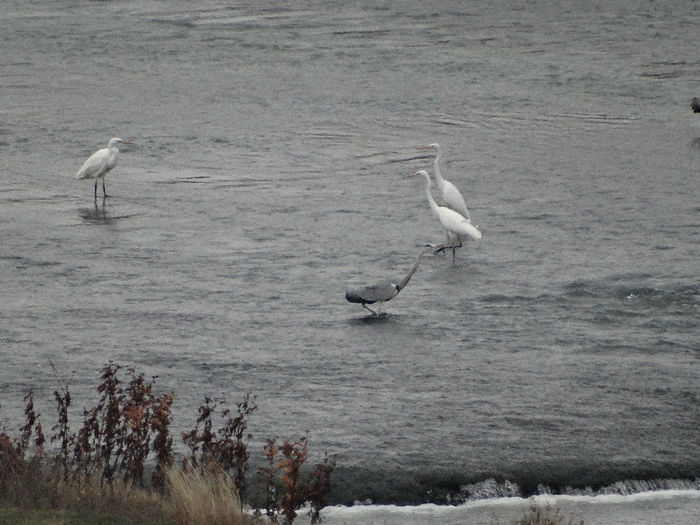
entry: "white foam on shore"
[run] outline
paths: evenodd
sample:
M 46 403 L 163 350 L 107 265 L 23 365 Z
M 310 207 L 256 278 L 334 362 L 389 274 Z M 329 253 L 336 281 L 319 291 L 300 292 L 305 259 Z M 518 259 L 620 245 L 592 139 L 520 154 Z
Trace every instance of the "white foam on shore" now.
M 370 524 L 393 525 L 452 525 L 461 524 L 488 525 L 513 523 L 527 514 L 533 504 L 543 507 L 550 505 L 552 513 L 558 509 L 566 518 L 581 519 L 588 525 L 656 524 L 660 523 L 695 524 L 700 511 L 700 490 L 683 489 L 679 490 L 663 490 L 644 492 L 629 495 L 615 494 L 591 495 L 539 495 L 528 498 L 513 497 L 488 499 L 466 502 L 456 506 L 428 504 L 413 506 L 381 505 L 332 506 L 322 509 L 321 516 L 326 525 L 349 525 Z M 309 523 L 304 510 L 299 512 L 298 523 Z

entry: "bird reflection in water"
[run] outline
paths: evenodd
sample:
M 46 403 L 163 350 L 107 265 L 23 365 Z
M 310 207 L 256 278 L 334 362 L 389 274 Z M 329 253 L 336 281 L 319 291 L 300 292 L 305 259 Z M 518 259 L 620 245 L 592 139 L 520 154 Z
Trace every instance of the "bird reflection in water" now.
M 94 206 L 90 207 L 79 208 L 78 211 L 79 215 L 83 222 L 90 223 L 101 223 L 105 224 L 110 223 L 114 220 L 108 213 L 105 204 L 105 199 L 103 198 L 100 206 L 97 201 L 94 202 Z

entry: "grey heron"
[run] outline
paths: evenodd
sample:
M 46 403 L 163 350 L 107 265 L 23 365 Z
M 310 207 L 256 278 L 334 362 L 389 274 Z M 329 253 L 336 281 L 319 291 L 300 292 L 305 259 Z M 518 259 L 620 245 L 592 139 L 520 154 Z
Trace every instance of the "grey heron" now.
M 412 266 L 402 278 L 397 281 L 388 279 L 372 284 L 366 285 L 362 287 L 348 290 L 345 293 L 346 300 L 352 303 L 359 303 L 364 308 L 375 315 L 379 315 L 382 304 L 394 298 L 408 283 L 417 269 L 423 256 L 429 252 L 439 249 L 431 245 L 423 248 L 417 257 Z M 371 309 L 366 305 L 378 303 L 377 311 Z
M 104 179 L 108 172 L 116 166 L 119 151 L 117 147 L 118 144 L 134 144 L 131 142 L 115 137 L 110 140 L 107 147 L 100 149 L 91 155 L 84 163 L 76 175 L 77 179 L 95 179 L 94 192 L 95 202 L 97 198 L 97 188 L 98 180 L 102 179 L 103 197 L 107 197 L 105 187 Z
M 423 176 L 426 182 L 426 193 L 431 209 L 446 231 L 448 240 L 451 244 L 453 255 L 453 263 L 455 258 L 456 241 L 461 242 L 462 236 L 467 236 L 473 239 L 478 240 L 482 238 L 481 232 L 466 218 L 457 212 L 445 206 L 438 206 L 433 197 L 431 192 L 432 182 L 427 170 L 421 170 L 408 176 L 411 177 L 419 175 Z

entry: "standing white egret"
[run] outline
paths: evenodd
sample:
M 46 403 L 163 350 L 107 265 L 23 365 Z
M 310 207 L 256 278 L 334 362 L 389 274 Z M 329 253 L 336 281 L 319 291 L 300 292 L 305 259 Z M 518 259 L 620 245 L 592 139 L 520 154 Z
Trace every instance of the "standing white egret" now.
M 360 288 L 347 290 L 345 293 L 346 300 L 353 303 L 359 303 L 374 315 L 378 315 L 381 310 L 381 304 L 392 299 L 406 286 L 417 269 L 421 259 L 425 254 L 431 251 L 435 251 L 435 247 L 429 245 L 422 249 L 414 263 L 405 276 L 396 283 L 388 279 L 377 283 L 364 286 Z M 377 311 L 371 309 L 366 304 L 378 303 Z
M 457 212 L 445 206 L 438 206 L 433 197 L 431 192 L 432 182 L 428 172 L 423 169 L 409 176 L 422 175 L 426 182 L 426 193 L 431 209 L 447 232 L 447 238 L 452 248 L 454 263 L 455 251 L 463 236 L 467 236 L 473 239 L 478 240 L 482 238 L 481 232 L 466 218 Z
M 446 206 L 451 209 L 457 212 L 470 221 L 470 215 L 463 196 L 453 183 L 447 180 L 443 179 L 439 170 L 440 148 L 438 143 L 433 143 L 427 146 L 421 146 L 417 149 L 424 150 L 433 150 L 436 154 L 434 165 L 436 184 L 438 189 Z
M 95 201 L 97 197 L 97 188 L 98 180 L 102 179 L 103 197 L 107 197 L 105 187 L 104 179 L 107 173 L 116 166 L 119 151 L 117 147 L 118 144 L 133 144 L 132 142 L 124 140 L 120 138 L 112 138 L 109 142 L 107 148 L 103 148 L 95 152 L 85 161 L 80 169 L 77 173 L 77 179 L 95 179 L 94 194 Z

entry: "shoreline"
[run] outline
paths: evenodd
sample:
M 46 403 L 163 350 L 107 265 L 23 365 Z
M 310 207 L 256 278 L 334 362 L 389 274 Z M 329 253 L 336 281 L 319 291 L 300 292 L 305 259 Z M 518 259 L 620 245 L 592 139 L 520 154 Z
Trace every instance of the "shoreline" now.
M 377 505 L 329 506 L 323 509 L 321 515 L 325 523 L 331 525 L 351 525 L 363 523 L 389 525 L 417 525 L 421 524 L 444 525 L 453 525 L 457 523 L 467 523 L 475 525 L 492 525 L 496 523 L 513 523 L 523 516 L 534 503 L 543 507 L 550 504 L 552 511 L 559 510 L 564 518 L 582 519 L 586 525 L 646 524 L 655 525 L 659 523 L 692 524 L 695 516 L 700 515 L 700 488 L 692 489 L 667 489 L 627 494 L 571 495 L 554 495 L 546 494 L 527 497 L 505 497 L 470 501 L 457 505 L 440 505 L 429 503 L 415 506 Z M 309 523 L 303 511 L 299 511 L 299 523 Z

